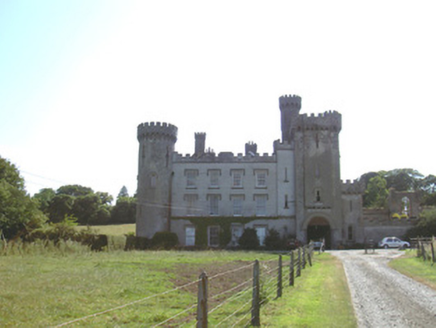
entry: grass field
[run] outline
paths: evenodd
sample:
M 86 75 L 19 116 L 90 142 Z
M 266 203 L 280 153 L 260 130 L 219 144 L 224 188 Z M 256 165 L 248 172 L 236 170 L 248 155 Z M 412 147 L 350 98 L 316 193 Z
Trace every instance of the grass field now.
M 341 262 L 336 258 L 328 254 L 324 253 L 315 257 L 314 267 L 307 269 L 300 279 L 298 277 L 294 287 L 290 287 L 283 297 L 274 301 L 269 303 L 262 311 L 262 327 L 302 327 L 334 327 L 349 328 L 357 326 L 348 286 Z
M 432 265 L 430 260 L 425 262 L 420 258 L 416 258 L 416 250 L 407 251 L 405 255 L 390 262 L 389 265 L 393 268 L 405 275 L 410 277 L 436 290 L 436 265 Z
M 195 327 L 195 318 L 197 285 L 196 280 L 204 269 L 211 278 L 209 282 L 209 311 L 213 310 L 209 317 L 210 327 L 216 326 L 225 315 L 237 320 L 242 314 L 231 315 L 248 300 L 248 311 L 251 294 L 250 290 L 251 266 L 243 270 L 238 269 L 251 264 L 254 259 L 261 261 L 261 272 L 269 270 L 268 266 L 276 263 L 277 255 L 267 253 L 212 251 L 203 252 L 171 251 L 94 252 L 75 251 L 72 245 L 70 250 L 35 253 L 30 252 L 0 257 L 0 327 L 53 327 L 72 320 L 118 307 L 158 294 L 159 296 L 74 323 L 67 327 L 151 327 L 187 309 L 193 308 L 161 327 Z M 274 290 L 268 295 L 263 291 L 267 303 L 261 310 L 261 321 L 263 327 L 334 327 L 326 321 L 335 312 L 334 320 L 341 327 L 355 327 L 352 311 L 341 265 L 328 254 L 317 256 L 313 267 L 304 269 L 302 277 L 296 278 L 296 287 L 285 287 L 282 298 L 274 301 Z M 219 294 L 230 288 L 236 288 L 232 293 L 238 297 Z M 236 286 L 248 281 L 246 291 Z M 175 290 L 176 286 L 182 286 L 191 282 L 195 284 Z M 269 279 L 272 286 L 276 284 L 274 276 Z M 228 303 L 222 306 L 230 298 L 234 298 L 234 303 Z M 221 272 L 231 272 L 220 277 Z
M 136 225 L 134 224 L 120 224 L 118 225 L 105 225 L 89 226 L 89 228 L 99 234 L 111 235 L 113 236 L 124 235 L 130 233 L 135 233 L 135 229 Z M 79 230 L 84 230 L 88 228 L 88 226 L 77 226 L 76 228 Z

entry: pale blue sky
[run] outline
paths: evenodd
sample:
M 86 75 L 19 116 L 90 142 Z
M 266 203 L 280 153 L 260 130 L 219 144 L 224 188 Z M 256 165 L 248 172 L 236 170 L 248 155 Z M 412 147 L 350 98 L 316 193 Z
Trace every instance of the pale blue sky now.
M 436 86 L 435 9 L 431 1 L 367 1 L 359 3 L 348 1 L 98 1 L 93 0 L 55 1 L 0 0 L 0 155 L 9 159 L 19 167 L 25 179 L 28 191 L 34 193 L 45 187 L 57 188 L 64 184 L 79 184 L 116 195 L 124 184 L 132 194 L 136 190 L 137 156 L 136 126 L 142 122 L 163 121 L 178 126 L 180 135 L 175 149 L 181 153 L 193 153 L 195 132 L 207 132 L 206 145 L 217 151 L 243 152 L 245 141 L 257 142 L 259 152 L 272 153 L 272 141 L 280 138 L 280 116 L 277 99 L 284 94 L 299 94 L 303 100 L 302 113 L 317 113 L 336 109 L 342 114 L 343 128 L 340 137 L 342 179 L 355 179 L 365 172 L 406 167 L 414 168 L 425 174 L 436 174 L 433 141 L 436 105 L 434 91 Z

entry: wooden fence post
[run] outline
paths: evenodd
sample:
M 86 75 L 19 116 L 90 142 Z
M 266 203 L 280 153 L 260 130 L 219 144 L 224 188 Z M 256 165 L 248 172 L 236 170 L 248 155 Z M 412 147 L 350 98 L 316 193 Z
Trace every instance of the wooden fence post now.
M 302 268 L 305 269 L 306 263 L 306 246 L 303 246 L 302 259 Z
M 208 279 L 207 275 L 204 271 L 199 277 L 198 290 L 197 316 L 197 323 L 196 327 L 199 328 L 207 328 L 208 326 L 208 317 L 207 319 L 208 311 L 207 301 L 208 293 Z
M 307 257 L 310 267 L 312 267 L 312 255 L 311 246 L 309 246 L 308 250 Z
M 426 253 L 424 245 L 424 243 L 422 240 L 421 245 L 421 249 L 423 260 L 426 261 Z
M 431 240 L 431 244 L 432 260 L 432 266 L 434 262 L 435 264 L 435 253 L 434 248 L 433 239 Z
M 282 256 L 280 255 L 279 254 L 278 272 L 277 290 L 277 298 L 281 297 L 282 295 Z
M 295 264 L 294 259 L 294 253 L 292 250 L 290 253 L 290 270 L 289 281 L 289 285 L 292 286 L 294 285 L 294 268 Z
M 300 277 L 301 275 L 301 248 L 298 248 L 298 264 L 297 268 L 296 277 Z
M 260 277 L 259 262 L 257 259 L 254 264 L 253 271 L 253 286 L 252 299 L 251 320 L 251 325 L 254 326 L 260 326 L 260 284 L 259 279 Z

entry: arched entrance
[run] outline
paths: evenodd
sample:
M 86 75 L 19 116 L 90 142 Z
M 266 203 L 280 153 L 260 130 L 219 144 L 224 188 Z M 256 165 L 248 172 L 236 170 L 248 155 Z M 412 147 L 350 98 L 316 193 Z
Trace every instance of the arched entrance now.
M 316 241 L 324 239 L 325 241 L 326 248 L 331 248 L 331 231 L 329 223 L 325 218 L 321 217 L 313 217 L 315 218 L 311 219 L 307 227 L 307 240 L 310 241 Z

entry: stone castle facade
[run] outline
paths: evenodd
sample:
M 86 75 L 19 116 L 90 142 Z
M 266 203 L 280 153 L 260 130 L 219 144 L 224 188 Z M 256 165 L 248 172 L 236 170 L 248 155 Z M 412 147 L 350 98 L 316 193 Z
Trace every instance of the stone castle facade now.
M 138 202 L 136 228 L 137 236 L 153 237 L 156 232 L 169 231 L 177 233 L 181 246 L 199 245 L 213 247 L 235 246 L 244 229 L 249 227 L 256 229 L 261 245 L 270 229 L 275 229 L 284 237 L 292 237 L 304 242 L 324 238 L 328 247 L 335 248 L 346 244 L 361 243 L 366 239 L 379 239 L 387 235 L 404 233 L 412 224 L 409 220 L 395 221 L 391 216 L 395 211 L 402 212 L 403 203 L 397 201 L 400 196 L 392 194 L 391 210 L 366 214 L 362 207 L 362 194 L 365 188 L 357 181 L 340 181 L 340 168 L 339 135 L 342 127 L 341 114 L 331 111 L 316 115 L 301 114 L 301 97 L 293 95 L 279 97 L 281 125 L 281 139 L 273 141 L 273 154 L 258 154 L 256 143 L 245 143 L 245 153 L 235 155 L 230 152 L 215 153 L 206 149 L 206 133 L 195 133 L 195 154 L 183 156 L 175 151 L 177 136 L 177 126 L 165 123 L 143 123 L 138 126 L 139 157 L 137 198 Z M 408 206 L 417 212 L 416 201 Z

